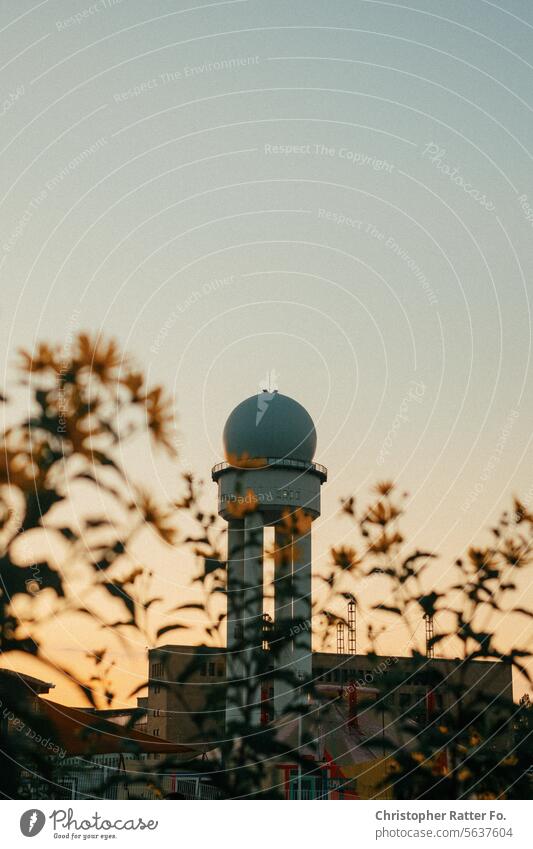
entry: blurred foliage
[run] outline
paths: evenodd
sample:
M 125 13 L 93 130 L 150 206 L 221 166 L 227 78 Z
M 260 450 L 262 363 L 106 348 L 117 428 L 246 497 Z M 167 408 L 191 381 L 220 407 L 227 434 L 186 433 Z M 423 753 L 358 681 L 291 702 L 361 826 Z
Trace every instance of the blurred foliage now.
M 41 627 L 68 613 L 87 619 L 122 636 L 128 628 L 146 633 L 146 613 L 157 599 L 145 596 L 149 576 L 143 565 L 132 565 L 129 551 L 135 538 L 148 526 L 165 542 L 173 542 L 171 511 L 158 505 L 149 493 L 134 486 L 117 458 L 125 443 L 147 432 L 155 445 L 174 457 L 171 403 L 161 386 L 147 387 L 144 376 L 121 353 L 116 343 L 80 333 L 66 349 L 41 343 L 32 354 L 21 350 L 18 368 L 25 394 L 28 417 L 4 430 L 0 455 L 0 649 L 4 667 L 12 652 L 28 653 L 56 671 L 38 637 Z M 9 734 L 5 717 L 14 712 L 32 727 L 46 720 L 33 718 L 35 696 L 22 680 L 3 676 L 3 706 L 0 794 L 13 798 L 20 792 L 20 768 L 46 775 L 48 760 L 36 746 L 30 752 L 21 734 Z M 109 667 L 102 663 L 106 651 L 91 651 L 95 672 L 88 681 L 78 679 L 75 668 L 61 670 L 93 707 L 103 698 L 108 706 L 114 699 Z M 123 612 L 114 623 L 105 620 L 106 596 Z M 84 573 L 82 598 L 77 584 Z M 78 509 L 67 511 L 73 503 Z
M 435 572 L 430 570 L 436 553 L 418 550 L 408 551 L 399 525 L 406 496 L 398 497 L 391 481 L 378 483 L 372 503 L 358 512 L 354 498 L 344 501 L 343 510 L 355 524 L 360 542 L 359 549 L 332 549 L 334 572 L 329 581 L 331 596 L 335 596 L 339 574 L 349 569 L 355 588 L 375 576 L 381 576 L 385 602 L 373 605 L 373 609 L 387 615 L 393 628 L 401 625 L 412 635 L 426 616 L 439 626 L 422 651 L 409 647 L 412 659 L 410 680 L 422 684 L 424 694 L 413 708 L 399 711 L 390 698 L 405 682 L 405 674 L 396 667 L 372 681 L 378 692 L 376 704 L 384 714 L 386 728 L 393 732 L 384 738 L 385 748 L 392 758 L 392 782 L 395 798 L 476 799 L 531 797 L 532 748 L 531 727 L 523 718 L 530 718 L 523 703 L 517 708 L 510 692 L 484 692 L 482 679 L 475 687 L 468 675 L 470 661 L 494 661 L 507 665 L 532 686 L 526 662 L 530 657 L 532 611 L 520 604 L 519 579 L 522 587 L 530 585 L 533 538 L 533 515 L 521 501 L 515 498 L 512 513 L 505 512 L 491 530 L 488 545 L 470 548 L 465 557 L 456 560 L 448 586 L 440 578 L 436 589 Z M 453 675 L 449 667 L 427 657 L 440 645 L 447 647 L 444 656 L 455 658 Z M 497 626 L 505 621 L 505 633 L 522 634 L 523 647 L 511 646 Z M 370 624 L 367 633 L 372 652 L 376 653 L 380 635 Z
M 41 625 L 67 613 L 87 618 L 126 642 L 133 632 L 142 635 L 145 645 L 160 645 L 163 637 L 188 629 L 191 614 L 198 615 L 205 645 L 225 647 L 226 616 L 221 596 L 226 593 L 225 535 L 216 515 L 201 508 L 202 489 L 190 473 L 183 477 L 183 494 L 171 503 L 161 504 L 146 487 L 135 486 L 120 460 L 125 443 L 145 433 L 173 460 L 172 404 L 161 386 L 147 387 L 144 375 L 120 351 L 116 343 L 80 333 L 67 350 L 40 344 L 34 353 L 20 352 L 19 369 L 27 395 L 28 417 L 4 431 L 0 461 L 0 651 L 6 661 L 13 652 L 25 652 L 52 666 L 39 637 Z M 342 512 L 354 525 L 356 540 L 331 549 L 330 566 L 315 577 L 315 603 L 310 621 L 267 623 L 255 614 L 257 587 L 242 585 L 254 621 L 236 651 L 243 656 L 244 705 L 224 683 L 211 693 L 208 712 L 196 716 L 199 739 L 211 740 L 211 752 L 186 767 L 206 774 L 227 798 L 278 798 L 282 788 L 271 786 L 271 763 L 279 757 L 309 770 L 309 761 L 301 751 L 314 743 L 305 723 L 297 746 L 280 742 L 278 723 L 260 725 L 258 693 L 277 675 L 293 694 L 290 711 L 301 718 L 314 711 L 321 696 L 317 681 L 302 684 L 288 665 L 278 670 L 277 658 L 312 625 L 317 639 L 327 646 L 350 598 L 360 604 L 363 589 L 377 576 L 386 588 L 375 614 L 413 634 L 424 616 L 440 624 L 427 649 L 443 648 L 459 657 L 458 674 L 449 678 L 419 650 L 410 648 L 414 673 L 425 688 L 421 705 L 398 716 L 390 696 L 405 682 L 396 666 L 372 680 L 378 695 L 368 709 L 382 713 L 384 730 L 378 743 L 391 758 L 392 772 L 388 779 L 397 798 L 519 798 L 531 796 L 532 743 L 532 705 L 525 699 L 517 707 L 508 693 L 487 695 L 478 687 L 475 701 L 468 696 L 465 674 L 471 660 L 500 661 L 527 679 L 528 648 L 503 644 L 496 634 L 498 621 L 518 619 L 531 644 L 531 611 L 520 604 L 516 581 L 532 567 L 533 516 L 519 499 L 491 531 L 490 542 L 456 561 L 450 585 L 437 590 L 430 571 L 436 553 L 408 548 L 400 526 L 405 504 L 390 481 L 377 484 L 371 503 L 360 511 L 353 496 L 343 501 Z M 153 607 L 164 600 L 150 595 L 150 570 L 132 555 L 132 544 L 148 526 L 165 545 L 186 546 L 201 566 L 194 587 L 198 601 L 180 604 L 154 623 Z M 0 796 L 21 796 L 21 770 L 51 779 L 51 758 L 8 730 L 5 719 L 1 724 Z M 75 669 L 61 670 L 94 707 L 114 704 L 113 669 L 106 650 L 87 647 L 95 672 L 86 680 L 78 680 Z M 32 726 L 36 723 L 34 700 L 16 677 L 3 683 L 2 707 Z M 309 519 L 302 510 L 283 517 L 288 540 L 308 529 Z M 159 776 L 180 766 L 171 755 L 154 766 L 149 781 L 156 794 L 164 795 Z M 161 678 L 163 689 L 196 680 L 202 657 L 193 656 L 179 683 Z M 379 660 L 378 644 L 382 631 L 368 626 L 369 654 Z M 272 553 L 277 570 L 291 557 L 292 542 Z M 236 520 L 257 509 L 254 497 L 238 501 Z M 72 590 L 72 580 L 83 568 L 84 594 Z M 234 718 L 224 726 L 225 704 L 235 707 Z M 430 705 L 439 693 L 445 695 L 441 708 Z M 111 780 L 138 783 L 138 776 L 125 776 Z M 104 608 L 119 611 L 116 619 L 106 619 Z M 66 510 L 81 498 L 84 510 Z M 50 780 L 50 795 L 60 792 Z M 187 687 L 182 687 L 185 711 Z

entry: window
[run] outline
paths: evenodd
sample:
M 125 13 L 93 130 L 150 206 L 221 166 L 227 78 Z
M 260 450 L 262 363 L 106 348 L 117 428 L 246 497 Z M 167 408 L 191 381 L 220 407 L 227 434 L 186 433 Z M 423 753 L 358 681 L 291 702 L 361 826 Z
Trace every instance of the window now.
M 153 736 L 159 737 L 160 735 L 159 728 L 155 728 L 153 731 Z
M 210 677 L 214 677 L 215 675 L 215 663 L 211 662 L 208 665 L 208 673 Z
M 204 677 L 207 675 L 207 665 L 208 664 L 204 663 L 200 666 L 200 674 L 203 678 Z
M 299 799 L 313 799 L 317 798 L 317 779 L 313 776 L 307 776 L 303 775 L 298 777 L 298 770 L 291 770 L 290 773 L 289 794 L 289 798 L 294 800 Z
M 224 671 L 223 665 L 221 664 L 217 664 L 216 668 L 217 676 L 219 677 L 223 677 Z
M 400 709 L 405 710 L 410 707 L 411 703 L 411 693 L 405 692 L 401 692 L 399 695 L 399 703 Z
M 156 685 L 153 685 L 153 690 L 154 694 L 158 694 L 159 693 L 161 688 L 160 687 L 158 684 L 154 684 Z

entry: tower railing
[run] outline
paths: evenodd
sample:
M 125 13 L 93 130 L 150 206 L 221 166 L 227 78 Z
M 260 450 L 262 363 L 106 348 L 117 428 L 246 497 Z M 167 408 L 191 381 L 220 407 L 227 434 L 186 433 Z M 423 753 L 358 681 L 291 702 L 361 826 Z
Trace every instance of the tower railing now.
M 325 481 L 327 478 L 327 468 L 319 463 L 314 463 L 288 458 L 265 458 L 264 462 L 260 465 L 254 464 L 258 461 L 252 461 L 249 466 L 244 465 L 238 466 L 228 462 L 221 462 L 213 466 L 212 471 L 212 479 L 216 480 L 219 474 L 227 469 L 235 469 L 239 471 L 243 471 L 249 468 L 259 469 L 275 467 L 285 467 L 315 472 Z

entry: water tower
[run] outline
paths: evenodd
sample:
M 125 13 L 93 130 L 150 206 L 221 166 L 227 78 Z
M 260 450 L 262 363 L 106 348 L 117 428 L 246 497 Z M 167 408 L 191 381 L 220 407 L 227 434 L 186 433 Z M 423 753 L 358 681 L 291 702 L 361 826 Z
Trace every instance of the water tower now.
M 326 468 L 313 462 L 316 445 L 316 432 L 312 419 L 303 406 L 289 397 L 265 390 L 245 400 L 234 409 L 226 423 L 223 436 L 226 461 L 213 467 L 212 477 L 218 484 L 218 512 L 228 523 L 227 592 L 228 604 L 227 641 L 228 706 L 226 714 L 228 723 L 241 706 L 247 706 L 252 724 L 259 724 L 263 697 L 259 673 L 260 661 L 266 657 L 263 580 L 264 526 L 274 526 L 274 621 L 271 626 L 273 636 L 283 631 L 285 638 L 267 654 L 281 677 L 274 674 L 274 712 L 279 716 L 294 700 L 295 680 L 303 682 L 311 678 L 312 667 L 311 644 L 311 523 L 320 513 L 320 488 L 327 476 Z

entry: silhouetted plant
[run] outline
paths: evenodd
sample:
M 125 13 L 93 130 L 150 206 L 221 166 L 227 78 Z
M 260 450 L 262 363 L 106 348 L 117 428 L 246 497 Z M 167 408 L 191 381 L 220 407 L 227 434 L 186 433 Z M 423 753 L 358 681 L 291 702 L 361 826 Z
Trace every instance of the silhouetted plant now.
M 147 387 L 144 378 L 120 352 L 116 344 L 80 332 L 68 350 L 41 343 L 35 353 L 21 352 L 19 365 L 29 416 L 4 430 L 0 455 L 0 650 L 4 663 L 12 652 L 25 652 L 52 666 L 38 636 L 42 625 L 68 613 L 110 626 L 117 635 L 128 629 L 146 630 L 146 613 L 156 599 L 144 597 L 146 570 L 129 559 L 129 546 L 147 524 L 167 543 L 174 538 L 170 512 L 159 506 L 147 492 L 134 488 L 118 459 L 118 447 L 139 433 L 146 432 L 173 457 L 171 405 L 161 387 Z M 20 772 L 22 764 L 38 775 L 50 775 L 49 758 L 36 747 L 29 748 L 21 735 L 9 733 L 3 722 L 0 794 L 15 797 L 20 791 Z M 23 679 L 4 676 L 2 700 L 3 717 L 12 715 L 32 727 L 46 721 L 35 714 L 34 693 L 24 692 Z M 94 706 L 99 692 L 109 705 L 114 696 L 108 668 L 102 676 L 104 652 L 92 651 L 96 671 L 89 681 L 79 680 L 75 670 L 61 670 Z M 111 623 L 102 614 L 106 597 L 118 604 L 123 616 Z M 63 509 L 70 504 L 77 508 L 74 516 Z
M 507 647 L 502 637 L 498 638 L 496 615 L 525 622 L 530 643 L 532 611 L 516 603 L 517 579 L 532 567 L 533 514 L 516 498 L 512 514 L 504 513 L 491 532 L 491 541 L 483 547 L 470 547 L 465 557 L 455 561 L 452 580 L 444 586 L 428 573 L 436 553 L 417 550 L 405 553 L 405 541 L 398 525 L 403 509 L 390 481 L 376 486 L 376 497 L 370 505 L 358 513 L 353 497 L 345 502 L 342 509 L 353 519 L 359 533 L 360 549 L 332 549 L 334 571 L 329 583 L 333 603 L 340 574 L 348 570 L 354 581 L 354 594 L 359 581 L 380 577 L 384 601 L 372 607 L 413 632 L 423 617 L 438 617 L 439 631 L 429 639 L 428 650 L 445 642 L 449 653 L 451 648 L 457 658 L 446 665 L 431 662 L 424 652 L 410 647 L 412 680 L 423 683 L 425 693 L 418 710 L 402 712 L 391 706 L 390 698 L 405 682 L 405 673 L 395 667 L 372 682 L 378 691 L 377 703 L 387 716 L 388 735 L 386 741 L 395 796 L 402 798 L 528 798 L 531 794 L 529 771 L 532 767 L 530 729 L 523 726 L 520 742 L 513 740 L 512 728 L 518 711 L 509 692 L 484 693 L 482 677 L 473 697 L 468 691 L 468 664 L 472 661 L 497 661 L 511 667 L 532 684 L 525 661 L 532 655 L 527 647 Z M 377 651 L 380 633 L 370 626 L 367 632 L 372 653 Z M 436 706 L 436 695 L 444 696 L 445 707 Z

